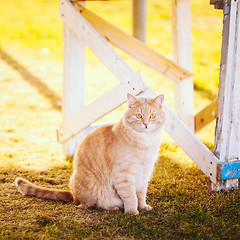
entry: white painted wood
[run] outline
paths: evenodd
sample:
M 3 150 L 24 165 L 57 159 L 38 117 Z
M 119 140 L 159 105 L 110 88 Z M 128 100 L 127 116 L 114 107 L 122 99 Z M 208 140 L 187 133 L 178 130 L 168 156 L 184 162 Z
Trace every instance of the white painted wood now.
M 65 118 L 63 124 L 59 130 L 59 141 L 65 141 L 77 133 L 88 126 L 99 118 L 118 106 L 126 100 L 126 93 L 130 92 L 135 95 L 142 92 L 147 95 L 149 91 L 152 96 L 156 94 L 148 88 L 142 81 L 138 75 L 133 73 L 133 72 L 120 58 L 120 68 L 124 69 L 126 78 L 125 79 L 121 78 L 121 84 L 111 90 L 94 102 L 70 118 Z M 211 180 L 214 183 L 216 183 L 217 175 L 217 165 L 219 161 L 203 143 L 199 140 L 169 108 L 165 106 L 167 121 L 165 128 L 168 133 L 176 142 L 190 157 Z M 78 18 L 71 6 L 67 6 L 67 11 L 64 6 L 62 13 L 67 26 L 71 26 L 78 38 L 85 43 L 88 42 L 90 46 L 100 43 L 100 46 L 104 48 L 104 51 L 99 52 L 98 50 L 94 49 L 97 53 L 99 57 L 105 64 L 109 66 L 109 58 L 107 61 L 102 55 L 110 53 L 110 59 L 115 56 L 119 59 L 118 55 L 113 55 L 113 51 L 111 48 L 107 48 L 105 43 L 98 35 L 88 24 L 84 19 Z M 86 29 L 90 30 L 82 33 L 77 27 L 77 31 L 74 26 L 74 22 L 80 22 L 81 29 Z M 116 71 L 109 67 L 118 77 L 119 69 Z M 63 5 L 70 4 L 63 0 Z M 75 17 L 71 18 L 72 13 Z M 98 39 L 95 42 L 94 38 Z M 65 18 L 66 15 L 69 16 Z
M 76 9 L 68 0 L 61 0 L 60 7 L 60 13 L 66 25 L 75 33 L 79 40 L 89 47 L 92 51 L 100 60 L 113 74 L 118 80 L 122 82 L 127 81 L 132 79 L 128 79 L 132 72 L 131 68 L 125 63 L 122 59 L 109 45 L 90 24 L 86 20 Z
M 136 95 L 144 91 L 142 81 L 139 74 L 137 72 L 135 75 L 135 80 L 132 81 L 132 83 L 121 83 L 106 93 L 74 115 L 69 118 L 64 120 L 62 124 L 58 130 L 58 140 L 63 143 L 73 136 L 86 128 L 94 122 L 100 118 L 116 108 L 122 104 L 126 101 L 126 97 L 128 92 Z
M 184 151 L 198 166 L 209 178 L 214 183 L 216 183 L 217 177 L 217 166 L 220 162 L 215 156 L 184 124 L 165 104 L 164 106 L 167 120 L 166 122 L 165 129 L 168 133 Z M 59 141 L 65 141 L 76 133 L 84 129 L 92 123 L 107 113 L 121 104 L 126 101 L 126 88 L 119 84 L 117 87 L 111 90 L 96 101 L 91 104 L 86 108 L 83 109 L 71 118 L 66 120 L 59 128 Z M 150 96 L 155 97 L 156 95 L 149 87 L 145 85 L 142 90 L 140 96 Z M 107 106 L 103 108 L 106 104 Z M 81 116 L 85 116 L 84 118 Z
M 212 182 L 216 182 L 218 173 L 217 170 L 217 164 L 221 162 L 217 158 L 197 137 L 167 106 L 165 106 L 168 123 L 166 125 L 166 131 L 183 150 L 197 165 L 203 172 Z
M 73 32 L 69 29 L 67 25 L 64 24 L 64 68 L 63 91 L 63 105 L 62 109 L 63 117 L 63 121 L 64 121 L 73 115 L 82 108 L 84 107 L 84 75 L 85 69 L 84 71 L 85 61 L 85 48 L 84 44 L 79 41 Z M 78 141 L 81 136 L 79 135 L 71 139 L 63 145 L 63 150 L 65 155 L 71 156 L 73 155 L 75 147 Z
M 218 159 L 197 137 L 165 104 L 164 106 L 166 115 L 166 119 L 165 130 L 172 138 L 183 150 L 198 166 L 207 176 L 212 182 L 216 183 L 218 176 L 218 171 L 217 167 L 220 162 Z M 150 96 L 155 97 L 156 93 L 147 86 L 145 86 L 145 91 L 138 96 Z
M 234 160 L 240 158 L 240 150 L 239 145 L 240 133 L 240 129 L 238 125 L 240 117 L 240 81 L 240 64 L 239 60 L 240 54 L 240 38 L 239 34 L 240 20 L 239 13 L 240 15 L 238 1 L 232 1 L 230 20 L 229 38 L 228 51 L 226 71 L 226 79 L 224 89 L 225 89 L 224 94 L 223 112 L 222 133 L 222 138 L 219 143 L 221 145 L 220 152 L 219 156 L 222 161 L 227 161 Z
M 192 72 L 192 54 L 191 31 L 191 19 L 190 0 L 172 0 L 172 18 L 173 48 L 174 56 L 176 63 L 188 70 L 188 71 Z M 176 113 L 185 124 L 194 132 L 194 105 L 193 80 L 191 76 L 183 81 L 182 81 L 175 85 L 175 103 Z
M 224 95 L 226 80 L 226 72 L 227 60 L 228 50 L 229 34 L 230 14 L 230 8 L 225 8 L 223 21 L 222 42 L 221 59 L 220 68 L 220 72 L 219 87 L 218 96 L 217 117 L 215 135 L 215 140 L 214 151 L 215 155 L 219 158 L 220 157 L 220 153 L 221 145 L 219 144 L 221 141 L 221 137 L 223 117 L 223 110 L 224 102 L 225 98 Z
M 218 109 L 217 118 L 217 124 L 215 134 L 215 149 L 214 151 L 217 157 L 223 162 L 240 161 L 240 127 L 239 123 L 240 115 L 240 53 L 240 5 L 239 1 L 231 0 L 231 8 L 228 8 L 225 3 L 225 10 L 223 34 L 223 40 L 221 62 Z M 227 190 L 233 188 L 238 188 L 238 179 L 230 179 L 232 180 L 218 181 L 217 184 L 211 184 L 211 190 Z M 228 9 L 232 9 L 229 14 Z
M 106 21 L 87 9 L 81 6 L 82 5 L 78 2 L 75 4 L 78 6 L 79 10 L 84 17 L 99 33 L 104 38 L 110 43 L 117 47 L 131 56 L 135 58 L 166 77 L 175 82 L 179 82 L 193 75 L 192 73 L 181 67 L 172 61 L 171 61 L 162 55 L 153 50 L 135 38 L 127 34 L 120 29 Z
M 136 1 L 132 1 L 133 3 L 133 36 L 140 40 L 140 41 L 145 42 L 146 40 L 146 0 L 138 0 Z

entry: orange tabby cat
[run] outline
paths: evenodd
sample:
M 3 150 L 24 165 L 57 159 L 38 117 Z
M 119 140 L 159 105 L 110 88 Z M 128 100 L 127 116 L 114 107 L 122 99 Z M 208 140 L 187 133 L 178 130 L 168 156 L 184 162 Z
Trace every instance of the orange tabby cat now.
M 146 204 L 146 195 L 148 183 L 150 179 L 158 153 L 160 145 L 160 136 L 163 125 L 165 121 L 165 115 L 163 109 L 163 104 L 164 96 L 160 95 L 154 99 L 146 98 L 136 98 L 128 93 L 128 108 L 123 117 L 116 125 L 106 125 L 98 128 L 88 134 L 78 147 L 74 156 L 73 173 L 70 179 L 70 192 L 48 189 L 37 186 L 22 178 L 17 178 L 16 183 L 21 193 L 25 195 L 30 195 L 47 199 L 62 200 L 79 204 L 82 208 L 97 207 L 110 210 L 124 209 L 124 213 L 138 214 L 138 210 L 151 210 L 150 206 Z

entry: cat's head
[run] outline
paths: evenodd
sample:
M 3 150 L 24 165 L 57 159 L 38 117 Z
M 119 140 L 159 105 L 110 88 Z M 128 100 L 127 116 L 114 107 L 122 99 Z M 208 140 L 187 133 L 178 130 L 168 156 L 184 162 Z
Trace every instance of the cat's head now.
M 128 93 L 127 95 L 128 103 L 128 108 L 124 116 L 124 125 L 129 129 L 140 132 L 153 132 L 161 129 L 165 121 L 165 115 L 163 109 L 163 107 L 164 95 L 160 95 L 155 98 L 137 98 L 132 95 Z

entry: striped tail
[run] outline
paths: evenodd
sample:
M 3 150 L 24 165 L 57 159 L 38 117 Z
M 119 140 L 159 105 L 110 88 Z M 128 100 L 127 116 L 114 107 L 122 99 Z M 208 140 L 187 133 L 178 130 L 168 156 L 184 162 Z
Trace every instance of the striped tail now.
M 38 198 L 48 199 L 53 200 L 61 200 L 67 202 L 73 202 L 73 197 L 70 191 L 63 191 L 59 190 L 51 189 L 40 187 L 22 178 L 20 178 L 18 177 L 15 181 L 15 183 L 17 186 L 20 192 L 24 195 L 34 196 Z

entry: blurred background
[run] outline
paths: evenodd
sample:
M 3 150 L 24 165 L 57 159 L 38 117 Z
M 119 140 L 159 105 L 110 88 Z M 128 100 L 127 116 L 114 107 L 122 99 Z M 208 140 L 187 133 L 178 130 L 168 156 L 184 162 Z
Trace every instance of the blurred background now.
M 56 130 L 63 119 L 61 113 L 63 82 L 63 23 L 59 13 L 59 0 L 0 0 L 0 11 L 0 204 L 0 239 L 7 239 L 175 239 L 240 239 L 239 212 L 240 191 L 208 192 L 208 178 L 164 132 L 161 150 L 148 188 L 147 201 L 154 209 L 150 212 L 142 212 L 137 216 L 130 216 L 117 212 L 87 209 L 79 209 L 77 205 L 23 196 L 18 192 L 14 182 L 18 175 L 42 186 L 65 190 L 69 188 L 69 178 L 72 172 L 72 159 L 64 156 L 61 144 L 57 142 Z M 218 86 L 223 12 L 210 5 L 208 0 L 191 0 L 192 36 L 194 92 L 195 113 L 197 113 L 211 102 L 218 95 Z M 172 46 L 171 0 L 147 0 L 146 44 L 169 59 L 173 59 Z M 90 50 L 86 48 L 86 105 L 116 85 L 117 81 Z M 121 1 L 87 2 L 86 7 L 131 35 L 132 29 L 132 0 Z M 144 81 L 159 94 L 164 92 L 167 105 L 174 110 L 174 87 L 173 82 L 116 49 L 123 59 L 136 71 L 140 71 Z M 197 133 L 198 137 L 213 151 L 215 121 Z M 114 122 L 119 120 L 125 110 L 125 104 L 98 121 L 103 122 Z
M 46 167 L 61 163 L 61 158 L 64 162 L 61 146 L 56 139 L 56 129 L 62 120 L 61 109 L 63 66 L 63 23 L 59 13 L 59 0 L 34 0 L 30 1 L 16 0 L 3 0 L 0 9 L 0 78 L 1 93 L 0 98 L 0 122 L 1 126 L 0 137 L 0 151 L 3 166 L 11 163 L 15 166 Z M 206 1 L 191 0 L 193 65 L 195 97 L 194 102 L 196 113 L 207 105 L 217 96 L 220 60 L 222 20 L 222 10 L 216 10 Z M 169 59 L 173 59 L 172 48 L 171 1 L 147 0 L 146 44 Z M 86 48 L 86 105 L 114 86 L 118 82 L 90 50 Z M 132 1 L 115 1 L 97 2 L 87 2 L 86 7 L 131 35 L 132 29 Z M 126 62 L 136 71 L 140 70 L 144 81 L 158 93 L 164 93 L 167 104 L 174 110 L 174 87 L 172 82 L 156 72 L 141 64 L 127 55 L 116 49 Z M 213 122 L 197 134 L 211 149 L 213 147 L 215 122 Z M 115 122 L 122 116 L 125 106 L 119 108 L 99 121 L 103 122 Z M 19 157 L 17 162 L 13 160 L 16 155 Z M 39 165 L 37 160 L 31 161 L 34 159 L 41 159 Z M 169 141 L 167 137 L 162 141 Z

